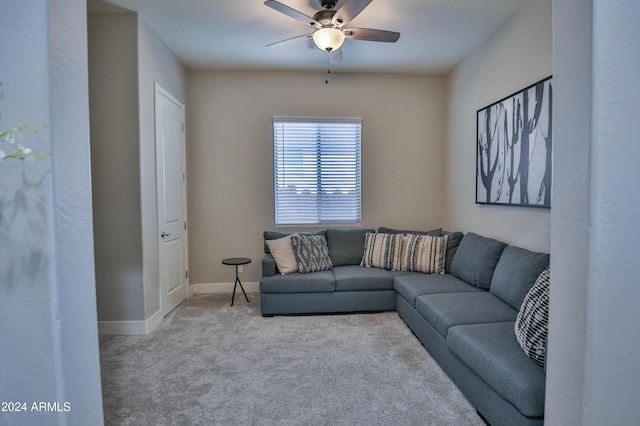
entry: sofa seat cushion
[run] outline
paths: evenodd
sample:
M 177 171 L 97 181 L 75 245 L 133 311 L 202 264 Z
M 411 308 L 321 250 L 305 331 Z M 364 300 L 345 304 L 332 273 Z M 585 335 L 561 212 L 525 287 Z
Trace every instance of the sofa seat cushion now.
M 285 275 L 279 275 L 264 277 L 260 280 L 260 291 L 263 293 L 299 293 L 322 292 L 335 292 L 335 284 L 333 272 L 330 270 L 328 271 L 321 271 L 308 274 L 293 273 Z
M 378 268 L 370 268 L 359 266 L 340 266 L 333 269 L 335 279 L 336 291 L 355 291 L 378 290 L 393 290 L 393 284 L 394 276 L 390 271 Z
M 482 291 L 467 284 L 461 280 L 449 274 L 439 275 L 441 274 L 405 273 L 397 273 L 394 282 L 394 289 L 408 302 L 414 307 L 416 306 L 416 298 L 423 295 L 443 293 L 480 292 Z
M 405 271 L 399 270 L 401 271 L 390 271 L 390 272 L 394 277 L 405 276 L 424 276 L 427 274 L 420 272 L 409 271 Z
M 494 390 L 511 403 L 524 415 L 530 417 L 542 417 L 544 413 L 545 387 L 545 376 L 542 368 L 533 363 L 520 348 L 513 331 L 514 327 L 514 322 L 453 326 L 449 331 L 447 341 L 449 349 L 491 386 Z
M 515 321 L 518 312 L 488 292 L 478 292 L 476 293 L 454 293 L 421 295 L 416 300 L 416 309 L 445 340 L 449 328 L 456 325 Z

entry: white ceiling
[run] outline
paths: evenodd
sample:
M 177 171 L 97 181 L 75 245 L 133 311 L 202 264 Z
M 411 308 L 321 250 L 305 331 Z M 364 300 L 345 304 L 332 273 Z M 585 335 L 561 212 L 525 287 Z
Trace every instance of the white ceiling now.
M 308 47 L 306 41 L 279 47 L 265 48 L 267 44 L 312 32 L 309 27 L 264 5 L 262 0 L 88 0 L 88 11 L 116 11 L 122 8 L 137 12 L 155 31 L 181 61 L 190 69 L 237 69 L 312 70 L 327 69 L 326 54 L 318 49 Z M 521 8 L 529 0 L 373 0 L 369 6 L 346 27 L 373 28 L 401 32 L 400 40 L 395 43 L 384 43 L 348 40 L 343 47 L 343 62 L 330 66 L 333 71 L 429 74 L 443 74 L 447 72 Z M 278 0 L 284 4 L 311 16 L 321 8 L 319 0 Z M 347 0 L 338 0 L 337 9 Z

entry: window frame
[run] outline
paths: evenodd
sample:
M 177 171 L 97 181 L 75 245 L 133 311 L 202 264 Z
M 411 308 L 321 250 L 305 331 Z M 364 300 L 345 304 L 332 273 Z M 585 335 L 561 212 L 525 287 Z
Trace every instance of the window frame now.
M 362 118 L 352 117 L 274 116 L 272 123 L 273 136 L 274 220 L 276 226 L 325 226 L 329 225 L 342 226 L 349 225 L 354 226 L 361 225 L 362 215 Z M 298 213 L 308 207 L 309 213 L 305 218 L 303 214 L 297 215 L 293 205 L 287 206 L 286 187 L 282 182 L 283 179 L 295 179 L 296 199 L 304 193 L 316 196 L 315 206 L 308 204 L 313 197 L 306 198 L 307 207 L 300 208 Z M 287 157 L 281 153 L 290 145 L 299 157 L 300 163 L 291 162 L 295 167 L 304 171 L 287 175 L 285 164 Z M 291 144 L 287 143 L 285 133 L 286 125 L 290 125 L 288 130 L 301 129 L 305 133 L 302 139 L 292 139 Z M 340 184 L 344 186 L 341 193 L 351 205 L 342 206 L 341 201 L 335 202 L 333 195 Z M 315 142 L 315 159 L 308 154 L 313 151 L 313 142 Z M 312 169 L 314 163 L 316 168 L 315 177 L 309 180 L 308 176 L 314 176 Z M 308 136 L 314 132 L 317 136 L 314 140 Z M 348 125 L 353 125 L 352 129 L 346 130 Z M 308 125 L 310 129 L 305 129 L 303 125 Z M 345 169 L 349 174 L 344 177 Z M 303 158 L 307 153 L 307 161 Z M 303 173 L 307 178 L 300 177 Z M 330 132 L 331 137 L 326 136 Z

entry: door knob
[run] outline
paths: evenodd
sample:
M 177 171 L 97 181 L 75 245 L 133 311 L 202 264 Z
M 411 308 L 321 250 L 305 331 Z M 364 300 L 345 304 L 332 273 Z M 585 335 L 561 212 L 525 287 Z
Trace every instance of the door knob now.
M 171 235 L 171 233 L 167 233 L 163 231 L 160 236 L 162 237 L 160 238 L 164 238 Z

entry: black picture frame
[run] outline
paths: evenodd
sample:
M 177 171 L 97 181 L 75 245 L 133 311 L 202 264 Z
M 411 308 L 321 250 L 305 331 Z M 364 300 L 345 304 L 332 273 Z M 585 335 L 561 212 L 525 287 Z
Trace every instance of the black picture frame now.
M 552 77 L 550 76 L 477 111 L 476 166 L 476 204 L 483 204 L 551 208 L 552 126 L 552 102 L 553 98 Z

